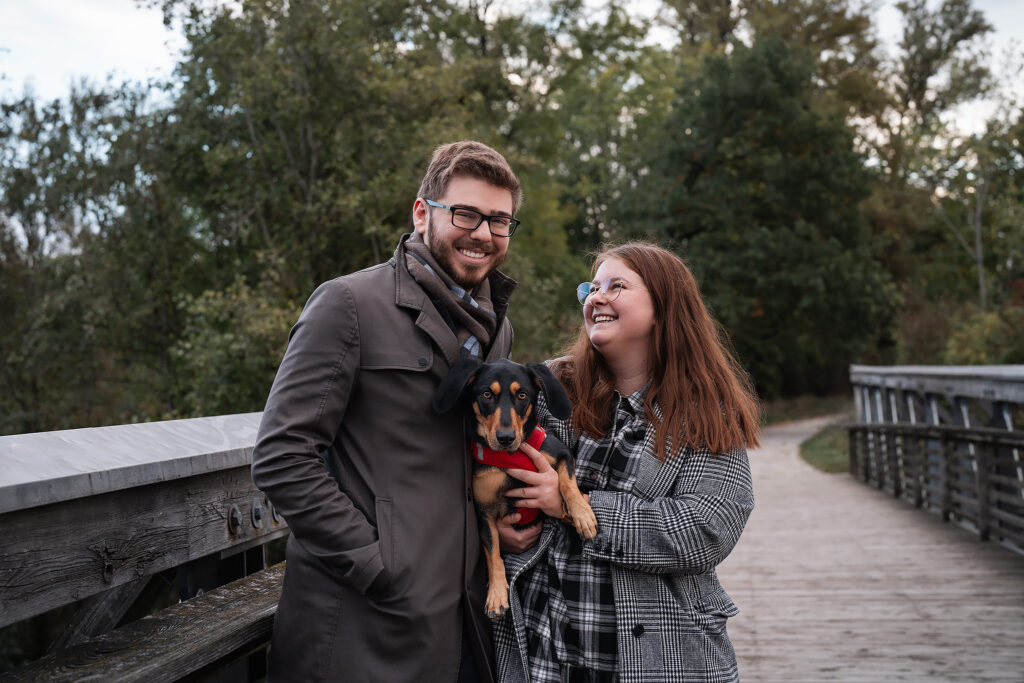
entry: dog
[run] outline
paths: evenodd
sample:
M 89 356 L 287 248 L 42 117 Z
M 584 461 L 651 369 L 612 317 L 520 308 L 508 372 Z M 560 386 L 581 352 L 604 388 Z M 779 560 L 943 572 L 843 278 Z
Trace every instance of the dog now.
M 473 491 L 486 560 L 489 583 L 485 609 L 490 618 L 499 618 L 509 609 L 507 580 L 499 548 L 497 520 L 518 510 L 522 513 L 518 529 L 540 522 L 536 508 L 516 508 L 514 498 L 503 495 L 509 490 L 526 484 L 506 474 L 507 467 L 536 470 L 528 456 L 518 450 L 523 442 L 531 443 L 549 462 L 558 474 L 559 488 L 563 501 L 564 521 L 570 522 L 584 538 L 594 538 L 597 530 L 596 516 L 576 484 L 574 459 L 568 448 L 560 441 L 537 427 L 536 405 L 539 392 L 544 391 L 550 413 L 559 420 L 570 417 L 572 407 L 565 390 L 546 365 L 540 363 L 523 365 L 507 360 L 483 363 L 475 357 L 466 357 L 455 364 L 435 391 L 432 402 L 435 412 L 446 413 L 459 405 L 467 411 L 466 430 L 474 460 Z

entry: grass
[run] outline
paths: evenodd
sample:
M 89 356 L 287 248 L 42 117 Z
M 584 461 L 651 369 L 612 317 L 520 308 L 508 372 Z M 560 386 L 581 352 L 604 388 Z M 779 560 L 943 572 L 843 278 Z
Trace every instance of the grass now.
M 849 471 L 848 433 L 839 423 L 827 427 L 814 436 L 806 440 L 800 444 L 800 455 L 807 462 L 819 470 L 828 473 L 844 473 Z
M 812 395 L 781 399 L 775 399 L 764 403 L 762 407 L 762 425 L 766 426 L 791 420 L 809 418 L 838 413 L 853 413 L 853 399 L 851 394 L 845 394 L 821 397 Z

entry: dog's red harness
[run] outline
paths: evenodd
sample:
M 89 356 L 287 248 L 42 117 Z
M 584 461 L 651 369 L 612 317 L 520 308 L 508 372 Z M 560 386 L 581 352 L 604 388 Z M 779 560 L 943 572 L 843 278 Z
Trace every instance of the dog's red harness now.
M 536 472 L 537 469 L 530 457 L 520 450 L 513 453 L 505 451 L 493 450 L 478 442 L 472 440 L 470 444 L 475 460 L 480 463 L 505 469 L 513 468 Z M 532 447 L 539 450 L 546 437 L 546 432 L 538 425 L 526 441 Z M 529 524 L 535 520 L 539 511 L 535 508 L 519 508 L 520 516 L 520 525 Z

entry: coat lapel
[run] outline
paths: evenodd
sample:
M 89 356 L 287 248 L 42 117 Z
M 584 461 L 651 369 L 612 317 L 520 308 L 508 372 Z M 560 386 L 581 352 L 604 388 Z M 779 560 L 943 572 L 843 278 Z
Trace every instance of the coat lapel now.
M 458 339 L 444 321 L 421 287 L 417 283 L 404 265 L 405 258 L 404 239 L 393 258 L 396 282 L 396 304 L 419 312 L 414 324 L 431 338 L 436 348 L 441 351 L 450 367 L 457 361 L 457 357 L 453 356 L 452 349 L 458 349 Z

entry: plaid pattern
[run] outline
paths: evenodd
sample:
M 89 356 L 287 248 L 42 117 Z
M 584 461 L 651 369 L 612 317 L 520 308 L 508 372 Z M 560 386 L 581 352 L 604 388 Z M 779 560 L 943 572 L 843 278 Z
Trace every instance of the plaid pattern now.
M 714 569 L 732 550 L 753 507 L 752 481 L 744 449 L 716 455 L 705 449 L 687 449 L 662 463 L 653 453 L 654 434 L 642 415 L 643 391 L 617 402 L 615 431 L 602 441 L 572 432 L 570 425 L 552 418 L 541 401 L 539 421 L 576 452 L 581 490 L 594 489 L 589 496 L 598 522 L 598 536 L 584 542 L 567 525 L 547 519 L 537 546 L 525 553 L 505 557 L 510 586 L 511 611 L 493 625 L 500 681 L 522 681 L 717 682 L 738 681 L 736 659 L 725 629 L 726 619 L 738 611 L 718 582 Z M 609 630 L 614 619 L 615 649 L 611 650 Z M 602 472 L 601 463 L 607 452 L 609 466 Z
M 532 681 L 561 681 L 563 672 L 578 669 L 593 672 L 582 681 L 613 682 L 616 669 L 617 651 L 615 608 L 610 564 L 584 557 L 582 539 L 570 526 L 560 525 L 555 527 L 545 560 L 539 562 L 521 576 L 518 588 L 527 636 L 530 677 Z M 638 457 L 642 450 L 647 428 L 642 412 L 643 390 L 625 399 L 619 398 L 616 408 L 614 433 L 599 441 L 585 437 L 575 443 L 565 424 L 555 420 L 546 420 L 544 424 L 553 427 L 559 439 L 577 449 L 577 479 L 583 493 L 598 489 L 628 492 L 632 489 Z M 545 411 L 539 414 L 542 420 L 551 416 Z

